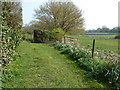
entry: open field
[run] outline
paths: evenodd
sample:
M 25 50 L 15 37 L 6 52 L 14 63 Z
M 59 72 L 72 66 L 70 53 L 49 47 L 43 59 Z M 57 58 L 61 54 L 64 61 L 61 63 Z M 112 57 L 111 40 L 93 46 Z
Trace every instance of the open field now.
M 101 34 L 103 35 L 99 34 L 90 34 L 92 35 L 88 34 L 90 35 L 82 35 L 85 36 L 97 38 L 101 37 L 102 38 L 113 38 L 117 35 L 109 35 L 105 34 L 107 35 Z
M 114 39 L 115 35 L 100 35 L 96 34 L 98 35 L 67 35 L 70 37 L 77 38 L 79 40 L 80 46 L 82 46 L 86 48 L 90 48 L 88 49 L 92 48 L 92 42 L 94 38 L 96 40 L 95 49 L 104 50 L 110 50 L 116 53 L 118 53 L 118 39 Z
M 46 44 L 40 44 L 32 43 L 22 42 L 18 48 L 17 49 L 20 55 L 15 56 L 16 60 L 17 61 L 13 61 L 10 65 L 7 66 L 8 72 L 6 76 L 6 77 L 9 76 L 9 79 L 4 82 L 3 85 L 6 88 L 104 88 L 108 87 L 107 85 L 102 83 L 102 82 L 92 79 L 86 77 L 86 71 L 77 66 L 75 62 L 70 60 L 70 58 L 68 58 L 64 55 L 61 55 L 59 51 L 58 51 Z M 11 72 L 13 73 L 10 73 Z
M 92 36 L 92 34 L 103 35 L 117 35 L 119 33 L 85 33 L 87 34 L 91 34 Z

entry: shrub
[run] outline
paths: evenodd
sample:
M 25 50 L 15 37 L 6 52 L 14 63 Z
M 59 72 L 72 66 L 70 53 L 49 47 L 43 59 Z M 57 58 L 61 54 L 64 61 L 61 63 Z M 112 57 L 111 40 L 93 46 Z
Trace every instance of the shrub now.
M 50 42 L 54 40 L 53 37 L 53 33 L 49 31 L 43 30 L 34 30 L 34 42 L 37 43 L 45 43 Z
M 62 38 L 65 34 L 66 33 L 62 30 L 64 29 L 58 28 L 57 28 L 52 31 L 53 33 L 53 35 L 54 39 L 61 42 Z
M 120 35 L 118 35 L 114 37 L 116 38 L 114 39 L 120 39 Z

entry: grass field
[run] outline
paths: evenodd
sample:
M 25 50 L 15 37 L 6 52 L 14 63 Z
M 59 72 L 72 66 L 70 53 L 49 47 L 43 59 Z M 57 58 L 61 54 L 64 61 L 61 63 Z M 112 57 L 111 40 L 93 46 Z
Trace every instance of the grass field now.
M 119 33 L 102 33 L 98 32 L 100 33 L 85 33 L 88 34 L 95 34 L 99 35 L 103 34 L 108 35 L 117 35 Z
M 83 46 L 88 48 L 88 46 L 91 46 L 89 48 L 92 48 L 92 43 L 94 38 L 96 40 L 95 47 L 95 49 L 104 50 L 110 50 L 116 53 L 118 53 L 118 40 L 116 39 L 112 39 L 116 36 L 114 35 L 102 35 L 96 34 L 98 35 L 69 35 L 69 37 L 77 38 L 79 40 L 80 46 Z
M 11 62 L 11 64 L 7 66 L 8 71 L 7 75 L 11 74 L 10 75 L 9 79 L 6 81 L 4 81 L 3 86 L 6 88 L 104 88 L 108 87 L 105 83 L 92 79 L 86 77 L 87 72 L 82 69 L 76 65 L 77 64 L 73 61 L 72 61 L 64 55 L 61 55 L 59 51 L 58 51 L 46 44 L 39 44 L 24 42 L 23 41 L 17 49 L 17 52 L 19 52 L 19 55 L 15 56 L 16 60 Z M 11 72 L 11 73 L 8 72 L 12 71 Z

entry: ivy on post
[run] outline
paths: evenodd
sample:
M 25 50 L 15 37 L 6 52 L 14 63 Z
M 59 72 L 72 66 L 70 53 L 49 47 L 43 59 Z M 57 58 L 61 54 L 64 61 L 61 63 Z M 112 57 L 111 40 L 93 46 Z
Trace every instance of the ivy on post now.
M 95 42 L 95 38 L 93 41 L 92 53 L 92 59 L 94 56 L 94 50 Z

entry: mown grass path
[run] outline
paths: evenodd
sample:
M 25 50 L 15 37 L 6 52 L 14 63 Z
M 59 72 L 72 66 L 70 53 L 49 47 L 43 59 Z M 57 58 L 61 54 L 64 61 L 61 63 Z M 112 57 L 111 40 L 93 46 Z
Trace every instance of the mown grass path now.
M 19 88 L 102 88 L 106 87 L 105 85 L 99 82 L 99 83 L 95 80 L 87 78 L 86 75 L 86 71 L 85 71 L 81 69 L 71 60 L 65 56 L 60 54 L 60 52 L 58 51 L 46 44 L 39 44 L 23 42 L 18 48 L 17 51 L 18 51 L 20 55 L 18 56 L 16 56 L 16 61 L 13 61 L 8 67 L 13 73 L 13 75 L 10 80 L 2 84 L 6 87 Z

